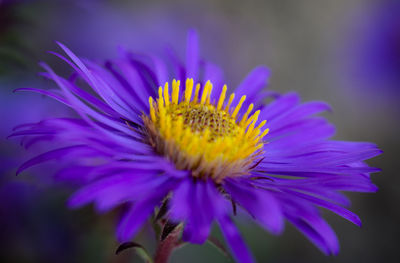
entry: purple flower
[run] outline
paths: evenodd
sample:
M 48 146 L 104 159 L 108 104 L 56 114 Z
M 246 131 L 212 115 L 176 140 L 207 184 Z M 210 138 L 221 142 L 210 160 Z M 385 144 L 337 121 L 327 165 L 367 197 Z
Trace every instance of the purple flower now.
M 352 16 L 356 18 L 352 23 L 348 50 L 342 60 L 350 62 L 348 66 L 344 68 L 349 76 L 350 80 L 356 83 L 350 86 L 361 88 L 362 94 L 367 91 L 371 93 L 374 101 L 378 97 L 384 97 L 386 102 L 397 97 L 400 92 L 399 86 L 400 80 L 400 2 L 396 0 L 384 0 L 371 4 L 361 12 Z M 394 100 L 395 106 L 398 100 Z
M 351 202 L 339 191 L 374 192 L 378 189 L 370 180 L 369 174 L 380 170 L 368 166 L 364 161 L 382 153 L 373 143 L 337 141 L 330 140 L 336 129 L 324 118 L 315 115 L 331 109 L 324 102 L 301 103 L 297 93 L 280 94 L 264 90 L 270 73 L 264 66 L 255 67 L 230 96 L 223 84 L 222 71 L 214 65 L 200 59 L 197 36 L 192 30 L 188 37 L 185 63 L 170 50 L 169 56 L 173 71 L 174 80 L 163 61 L 153 55 L 139 55 L 121 50 L 120 59 L 107 61 L 104 66 L 79 58 L 63 45 L 59 44 L 68 57 L 56 54 L 75 70 L 70 78 L 59 77 L 47 64 L 41 64 L 46 71 L 43 75 L 57 83 L 59 90 L 34 90 L 62 102 L 76 111 L 78 118 L 56 118 L 22 126 L 13 135 L 25 136 L 24 143 L 56 142 L 54 149 L 27 161 L 19 168 L 18 173 L 32 166 L 52 160 L 58 160 L 60 168 L 56 178 L 79 182 L 83 186 L 69 199 L 69 206 L 76 208 L 92 202 L 100 213 L 128 203 L 129 208 L 118 225 L 117 235 L 120 242 L 129 241 L 146 221 L 157 207 L 164 206 L 168 209 L 163 215 L 168 221 L 184 224 L 182 240 L 200 244 L 208 239 L 212 222 L 217 221 L 237 261 L 252 262 L 252 257 L 231 219 L 237 207 L 249 213 L 260 225 L 273 234 L 281 234 L 286 218 L 326 254 L 338 254 L 339 246 L 335 233 L 321 216 L 318 207 L 323 207 L 358 225 L 362 224 L 357 216 L 345 208 Z M 266 98 L 273 102 L 264 104 Z

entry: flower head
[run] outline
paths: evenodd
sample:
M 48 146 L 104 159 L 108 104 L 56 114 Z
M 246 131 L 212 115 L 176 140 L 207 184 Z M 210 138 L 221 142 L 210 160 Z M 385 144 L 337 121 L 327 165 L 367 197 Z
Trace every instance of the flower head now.
M 263 145 L 262 138 L 267 134 L 268 128 L 261 133 L 261 129 L 267 121 L 263 121 L 255 128 L 260 110 L 251 115 L 254 104 L 250 105 L 239 121 L 238 114 L 247 96 L 243 95 L 235 108 L 230 106 L 236 94 L 231 94 L 227 104 L 223 109 L 227 88 L 225 84 L 217 102 L 211 102 L 212 83 L 207 80 L 200 95 L 200 82 L 196 86 L 193 99 L 191 99 L 194 86 L 193 79 L 187 79 L 185 89 L 183 93 L 184 97 L 179 102 L 180 81 L 172 81 L 172 97 L 170 99 L 168 81 L 162 90 L 161 86 L 158 92 L 159 96 L 156 103 L 151 96 L 149 100 L 150 110 L 150 117 L 143 115 L 145 131 L 148 137 L 148 143 L 161 155 L 165 156 L 174 163 L 176 168 L 180 170 L 190 170 L 192 177 L 202 179 L 212 178 L 214 182 L 219 183 L 226 177 L 238 177 L 249 173 L 255 161 L 260 158 Z
M 58 179 L 74 179 L 83 185 L 69 200 L 70 207 L 80 207 L 93 201 L 99 211 L 104 212 L 124 203 L 131 205 L 118 226 L 117 235 L 120 241 L 130 240 L 158 206 L 164 204 L 168 210 L 163 216 L 172 222 L 184 224 L 182 240 L 194 243 L 202 243 L 208 238 L 212 222 L 217 221 L 236 259 L 241 262 L 252 262 L 252 258 L 231 219 L 232 207 L 238 206 L 249 213 L 261 226 L 275 234 L 282 232 L 285 218 L 300 230 L 326 254 L 338 253 L 338 240 L 331 228 L 322 218 L 317 207 L 324 207 L 360 226 L 360 221 L 357 216 L 343 207 L 349 205 L 349 201 L 340 191 L 374 192 L 377 188 L 370 182 L 369 173 L 379 171 L 362 162 L 382 152 L 373 144 L 329 140 L 335 128 L 324 118 L 314 115 L 330 109 L 324 102 L 301 103 L 296 93 L 280 94 L 263 91 L 270 72 L 264 67 L 256 67 L 230 96 L 226 85 L 222 85 L 221 69 L 198 58 L 197 34 L 189 32 L 186 66 L 170 52 L 176 80 L 168 78 L 167 69 L 161 60 L 153 56 L 141 56 L 123 51 L 120 59 L 107 62 L 104 67 L 79 58 L 60 43 L 69 58 L 56 54 L 74 68 L 74 75 L 68 79 L 58 76 L 44 63 L 45 76 L 56 82 L 62 92 L 37 90 L 64 103 L 76 111 L 79 117 L 49 119 L 36 124 L 25 125 L 23 130 L 17 131 L 15 135 L 29 136 L 35 142 L 50 140 L 57 143 L 57 147 L 26 162 L 20 167 L 19 173 L 33 165 L 54 159 L 61 159 Z M 263 105 L 265 98 L 273 99 L 270 103 Z M 86 86 L 80 86 L 82 79 Z

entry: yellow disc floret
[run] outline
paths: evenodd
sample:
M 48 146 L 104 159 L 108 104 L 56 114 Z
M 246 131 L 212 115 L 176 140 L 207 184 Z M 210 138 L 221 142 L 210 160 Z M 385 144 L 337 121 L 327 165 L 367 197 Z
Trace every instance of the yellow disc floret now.
M 194 177 L 205 178 L 211 177 L 218 182 L 228 176 L 232 177 L 246 174 L 252 167 L 255 160 L 259 157 L 263 147 L 262 138 L 268 133 L 268 129 L 260 131 L 267 121 L 262 121 L 256 126 L 260 110 L 252 114 L 253 104 L 249 106 L 246 112 L 239 118 L 239 112 L 247 96 L 242 96 L 236 107 L 231 107 L 235 95 L 231 94 L 225 106 L 224 105 L 227 89 L 225 84 L 217 102 L 211 101 L 212 83 L 207 80 L 200 97 L 200 83 L 194 87 L 194 79 L 187 79 L 183 96 L 179 98 L 180 81 L 172 80 L 172 92 L 170 96 L 169 83 L 165 84 L 164 88 L 159 87 L 157 99 L 149 98 L 150 110 L 150 116 L 143 116 L 149 142 L 158 152 L 173 161 L 178 169 L 191 170 Z M 192 99 L 193 89 L 195 89 Z

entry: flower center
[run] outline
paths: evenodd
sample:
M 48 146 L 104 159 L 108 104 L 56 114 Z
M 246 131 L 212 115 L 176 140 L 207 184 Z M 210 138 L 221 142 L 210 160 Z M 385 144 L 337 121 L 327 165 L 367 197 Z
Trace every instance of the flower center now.
M 267 128 L 261 133 L 261 129 L 267 121 L 263 121 L 256 126 L 260 110 L 251 115 L 254 105 L 250 104 L 247 110 L 238 119 L 239 111 L 247 96 L 242 96 L 235 108 L 231 107 L 235 95 L 231 94 L 227 103 L 224 105 L 227 88 L 225 84 L 217 102 L 211 101 L 212 85 L 210 81 L 206 83 L 200 96 L 200 84 L 196 84 L 194 96 L 192 100 L 192 93 L 194 86 L 193 79 L 187 79 L 185 90 L 180 101 L 179 97 L 180 81 L 172 80 L 172 95 L 169 94 L 169 83 L 165 84 L 164 88 L 160 87 L 158 91 L 158 97 L 155 102 L 152 97 L 149 98 L 150 110 L 150 118 L 144 114 L 143 118 L 148 136 L 149 143 L 161 154 L 173 161 L 178 169 L 191 170 L 194 177 L 206 178 L 210 177 L 218 182 L 228 176 L 232 177 L 247 174 L 255 160 L 259 158 L 263 145 L 262 139 L 268 132 Z
M 176 121 L 181 117 L 183 121 L 183 125 L 190 128 L 192 132 L 200 135 L 204 133 L 208 128 L 210 135 L 207 141 L 211 142 L 214 141 L 218 138 L 235 134 L 236 126 L 235 119 L 230 116 L 227 112 L 223 111 L 219 111 L 212 105 L 194 104 L 182 103 L 180 104 L 171 106 L 168 112 L 171 116 L 172 121 Z

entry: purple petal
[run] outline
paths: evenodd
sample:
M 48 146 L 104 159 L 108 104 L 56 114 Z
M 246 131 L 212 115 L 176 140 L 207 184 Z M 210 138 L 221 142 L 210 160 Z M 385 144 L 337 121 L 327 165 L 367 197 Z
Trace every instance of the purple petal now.
M 186 78 L 193 78 L 196 82 L 199 63 L 199 44 L 198 35 L 196 31 L 192 29 L 193 30 L 189 30 L 187 38 L 186 57 Z
M 278 193 L 279 198 L 284 208 L 285 213 L 285 217 L 293 224 L 308 238 L 320 249 L 326 254 L 330 255 L 332 254 L 336 255 L 339 250 L 339 244 L 336 236 L 334 232 L 331 228 L 322 218 L 317 208 L 309 203 L 303 202 L 299 202 L 297 198 L 292 198 L 291 196 L 284 193 Z
M 267 84 L 270 74 L 269 69 L 263 66 L 258 66 L 250 72 L 244 80 L 240 83 L 238 87 L 235 91 L 237 98 L 239 98 L 244 95 L 248 96 L 243 104 L 242 108 L 245 110 L 252 102 L 256 104 L 255 106 L 257 107 L 259 102 L 263 99 L 260 96 L 262 90 Z
M 204 62 L 204 76 L 203 81 L 205 82 L 209 80 L 213 83 L 213 87 L 211 95 L 211 98 L 215 100 L 216 101 L 218 101 L 221 92 L 224 84 L 223 72 L 221 68 L 213 64 L 208 62 Z
M 320 122 L 320 125 L 314 125 L 314 129 L 310 130 L 300 130 L 295 133 L 290 134 L 282 137 L 272 137 L 272 135 L 270 139 L 268 133 L 265 139 L 269 143 L 265 144 L 266 154 L 272 154 L 271 152 L 287 151 L 299 145 L 303 145 L 313 143 L 317 141 L 321 142 L 323 139 L 327 139 L 332 136 L 335 132 L 335 127 L 329 123 L 322 121 L 324 122 Z
M 186 221 L 186 223 L 183 235 L 183 240 L 199 244 L 204 243 L 208 236 L 210 231 L 212 221 L 222 213 L 224 212 L 224 201 L 222 195 L 216 190 L 212 180 L 204 181 L 198 181 L 194 182 L 192 178 L 189 177 L 181 183 L 181 184 L 175 191 L 170 203 L 171 218 L 177 221 Z
M 170 81 L 168 74 L 168 70 L 167 67 L 162 59 L 158 58 L 157 56 L 149 55 L 150 58 L 154 66 L 154 70 L 157 77 L 157 82 L 158 80 L 157 86 L 163 85 L 165 83 L 169 81 Z
M 286 193 L 291 194 L 294 196 L 298 197 L 311 202 L 317 205 L 325 208 L 339 215 L 353 223 L 357 225 L 357 226 L 361 226 L 361 221 L 357 215 L 350 211 L 344 208 L 337 205 L 318 198 L 305 194 L 289 190 L 285 190 Z
M 282 114 L 286 112 L 293 107 L 299 103 L 300 99 L 299 95 L 296 93 L 292 92 L 286 94 L 279 98 L 275 100 L 263 108 L 261 112 L 260 113 L 260 119 L 265 119 L 269 121 L 271 121 Z
M 81 117 L 83 119 L 94 128 L 98 130 L 101 133 L 106 135 L 111 138 L 113 138 L 114 142 L 118 142 L 122 145 L 130 145 L 133 150 L 137 147 L 140 148 L 141 142 L 132 140 L 126 136 L 124 136 L 119 133 L 109 131 L 107 128 L 104 128 L 104 125 L 109 125 L 113 128 L 121 131 L 132 136 L 132 131 L 127 127 L 113 120 L 108 119 L 106 116 L 95 111 L 86 105 L 73 95 L 71 93 L 66 85 L 69 83 L 67 82 L 55 74 L 51 69 L 51 68 L 44 64 L 41 65 L 52 75 L 52 77 L 63 91 L 70 102 L 74 107 L 75 110 Z M 96 119 L 100 121 L 102 125 L 100 125 L 89 118 L 87 115 L 91 116 Z M 132 146 L 136 145 L 136 147 Z
M 284 112 L 283 111 L 281 115 L 275 117 L 275 118 L 269 120 L 269 124 L 274 127 L 278 128 L 291 123 L 292 122 L 296 121 L 301 120 L 307 117 L 310 117 L 315 114 L 326 111 L 330 111 L 331 107 L 327 104 L 323 102 L 307 102 L 309 103 L 304 103 Z
M 232 252 L 235 258 L 238 262 L 245 263 L 249 263 L 254 262 L 254 261 L 251 254 L 246 245 L 242 239 L 236 227 L 233 223 L 229 217 L 229 216 L 226 215 L 221 217 L 218 220 L 223 235 L 225 239 L 229 245 Z
M 167 46 L 165 50 L 166 52 L 167 57 L 169 58 L 169 62 L 172 64 L 173 70 L 174 73 L 172 77 L 176 79 L 181 81 L 181 83 L 184 83 L 185 79 L 186 71 L 184 66 L 182 62 L 179 58 L 175 51 L 169 46 Z
M 337 255 L 339 251 L 339 243 L 336 236 L 334 232 L 331 228 L 321 217 L 313 215 L 307 214 L 299 216 L 287 216 L 288 220 L 294 225 L 319 248 L 323 252 L 328 255 Z
M 188 179 L 182 181 L 180 185 L 176 188 L 171 199 L 170 203 L 171 217 L 178 221 L 182 221 L 186 220 L 190 212 L 190 207 L 188 204 L 189 200 L 187 199 L 192 197 L 190 192 L 193 186 L 193 182 L 191 182 L 188 177 Z
M 17 175 L 24 171 L 25 170 L 35 165 L 51 160 L 62 158 L 72 154 L 76 155 L 81 152 L 85 153 L 93 151 L 85 145 L 73 145 L 75 146 L 71 146 L 54 150 L 38 155 L 22 164 L 17 171 Z
M 69 206 L 75 208 L 80 207 L 96 199 L 98 200 L 107 199 L 108 197 L 115 198 L 106 194 L 115 190 L 133 197 L 134 196 L 146 194 L 146 191 L 152 190 L 155 186 L 152 184 L 160 185 L 165 179 L 156 175 L 155 173 L 145 172 L 139 172 L 132 169 L 131 173 L 121 172 L 118 174 L 101 179 L 82 188 L 71 197 L 68 202 Z
M 124 216 L 119 224 L 117 231 L 117 237 L 120 242 L 125 242 L 130 240 L 132 236 L 136 234 L 138 230 L 151 214 L 153 212 L 155 205 L 156 207 L 174 186 L 175 188 L 176 180 L 171 180 L 166 183 L 161 187 L 149 191 L 147 195 L 142 197 L 142 199 L 138 200 Z
M 319 178 L 318 183 L 310 183 L 316 178 L 306 178 L 294 180 L 290 179 L 274 178 L 269 178 L 272 180 L 257 180 L 252 182 L 254 185 L 271 190 L 282 189 L 289 189 L 306 193 L 322 198 L 328 201 L 333 202 L 345 206 L 350 206 L 350 200 L 340 192 L 336 192 L 340 189 L 333 188 L 334 190 L 330 189 L 326 184 L 330 182 L 328 178 L 326 182 Z
M 321 127 L 332 127 L 325 118 L 319 117 L 315 117 L 313 118 L 309 118 L 307 119 L 294 121 L 285 125 L 281 125 L 281 123 L 267 123 L 268 127 L 270 131 L 267 136 L 268 136 L 268 141 L 274 141 L 278 139 L 287 139 L 283 136 L 288 136 L 307 131 L 318 129 Z M 288 151 L 294 149 L 293 148 L 289 149 L 281 149 Z M 304 143 L 303 141 L 298 143 Z
M 284 224 L 283 223 L 283 217 L 280 205 L 271 193 L 267 190 L 262 190 L 257 188 L 250 185 L 250 181 L 229 179 L 231 180 L 225 180 L 224 187 L 231 196 L 233 200 L 238 203 L 243 207 L 264 227 L 273 233 L 278 234 L 282 232 Z
M 18 88 L 20 89 L 15 89 L 14 92 L 21 91 L 30 91 L 45 95 L 46 96 L 50 97 L 68 106 L 72 106 L 67 102 L 69 101 L 66 100 L 58 94 L 57 95 L 58 91 L 56 90 L 51 91 L 34 88 Z
M 120 83 L 118 91 L 123 92 L 129 104 L 134 105 L 135 110 L 138 110 L 148 112 L 148 102 L 147 100 L 149 96 L 155 96 L 155 92 L 148 93 L 145 89 L 137 71 L 133 68 L 129 62 L 124 60 L 120 60 L 107 63 L 106 62 L 106 66 L 118 81 Z M 121 73 L 117 71 L 117 67 L 121 72 Z

